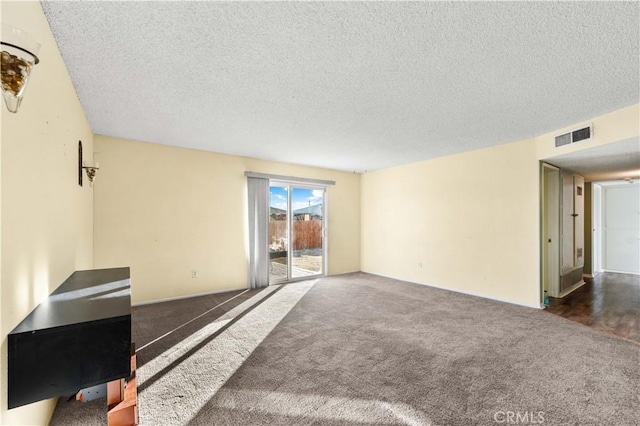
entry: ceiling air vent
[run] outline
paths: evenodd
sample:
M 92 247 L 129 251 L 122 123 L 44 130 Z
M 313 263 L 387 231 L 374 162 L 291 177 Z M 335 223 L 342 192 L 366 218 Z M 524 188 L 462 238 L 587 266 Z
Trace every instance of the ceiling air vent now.
M 572 131 L 555 137 L 555 146 L 558 147 L 566 145 L 591 139 L 592 133 L 592 125 Z

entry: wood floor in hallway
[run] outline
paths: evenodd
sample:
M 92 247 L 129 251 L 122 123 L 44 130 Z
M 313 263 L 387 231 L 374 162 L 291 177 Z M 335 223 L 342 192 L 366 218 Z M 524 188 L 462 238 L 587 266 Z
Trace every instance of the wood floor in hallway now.
M 611 273 L 607 272 L 599 275 L 592 279 L 585 279 L 586 284 L 569 295 L 561 299 L 551 298 L 547 311 L 551 313 L 627 339 L 632 340 L 640 344 L 640 276 L 628 274 Z

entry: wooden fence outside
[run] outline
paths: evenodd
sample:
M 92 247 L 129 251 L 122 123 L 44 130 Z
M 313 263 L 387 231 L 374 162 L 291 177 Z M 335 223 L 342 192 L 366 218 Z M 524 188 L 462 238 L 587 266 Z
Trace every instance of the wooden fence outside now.
M 322 247 L 322 221 L 317 221 L 311 220 L 309 221 L 295 220 L 292 221 L 293 229 L 293 250 L 317 249 Z M 287 231 L 287 221 L 283 220 L 271 220 L 269 223 L 269 231 L 270 245 L 278 241 L 282 238 L 286 239 Z

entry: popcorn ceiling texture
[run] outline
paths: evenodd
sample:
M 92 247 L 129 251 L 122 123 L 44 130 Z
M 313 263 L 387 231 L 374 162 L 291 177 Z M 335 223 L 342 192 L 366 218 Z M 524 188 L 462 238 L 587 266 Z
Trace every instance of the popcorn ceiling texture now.
M 361 2 L 108 2 L 43 2 L 44 9 L 94 133 L 111 136 L 273 160 L 351 171 L 373 170 L 532 137 L 639 102 L 639 2 L 502 3 Z

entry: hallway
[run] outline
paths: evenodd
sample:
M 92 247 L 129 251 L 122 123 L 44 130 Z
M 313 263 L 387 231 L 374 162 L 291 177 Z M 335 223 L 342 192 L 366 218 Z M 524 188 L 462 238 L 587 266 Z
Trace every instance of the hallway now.
M 562 299 L 550 298 L 548 312 L 633 341 L 640 344 L 640 276 L 628 274 L 611 273 L 607 272 L 599 275 L 592 279 L 585 278 L 586 284 L 569 295 Z

